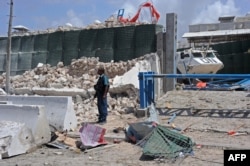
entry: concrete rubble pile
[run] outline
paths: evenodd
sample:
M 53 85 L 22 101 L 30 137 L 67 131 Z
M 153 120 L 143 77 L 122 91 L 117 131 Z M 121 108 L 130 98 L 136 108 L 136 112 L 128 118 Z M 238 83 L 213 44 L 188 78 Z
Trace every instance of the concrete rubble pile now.
M 38 64 L 38 66 L 32 70 L 26 72 L 22 75 L 17 75 L 10 78 L 11 86 L 11 93 L 17 95 L 26 95 L 57 96 L 73 96 L 74 108 L 77 118 L 78 126 L 83 122 L 96 121 L 96 115 L 98 112 L 95 99 L 95 104 L 93 104 L 92 99 L 95 93 L 93 87 L 97 80 L 96 70 L 98 66 L 104 66 L 106 73 L 110 79 L 110 91 L 108 99 L 109 107 L 109 113 L 117 115 L 123 114 L 127 112 L 132 112 L 139 106 L 138 97 L 138 71 L 151 71 L 150 63 L 146 59 L 156 54 L 149 54 L 139 58 L 123 62 L 114 63 L 114 62 L 107 63 L 99 62 L 99 59 L 94 57 L 89 58 L 83 57 L 81 59 L 73 60 L 69 66 L 64 66 L 62 62 L 53 67 L 48 64 Z M 0 86 L 4 88 L 6 75 L 4 74 L 0 76 Z M 128 77 L 134 80 L 129 80 L 122 77 L 128 73 Z M 135 71 L 132 74 L 128 71 Z
M 65 67 L 61 61 L 55 67 L 48 64 L 38 64 L 37 67 L 20 75 L 10 76 L 10 90 L 8 96 L 2 89 L 0 92 L 0 122 L 7 121 L 9 123 L 2 123 L 0 134 L 0 157 L 9 157 L 21 154 L 29 151 L 41 145 L 49 142 L 51 137 L 51 132 L 60 131 L 76 131 L 85 122 L 96 122 L 98 112 L 96 100 L 92 100 L 95 92 L 94 87 L 98 78 L 97 68 L 104 65 L 106 73 L 109 77 L 110 85 L 110 90 L 108 95 L 109 114 L 118 116 L 122 114 L 134 112 L 139 105 L 138 94 L 139 86 L 138 73 L 152 70 L 155 58 L 157 55 L 152 53 L 136 59 L 130 60 L 126 62 L 108 63 L 99 62 L 99 58 L 92 58 L 83 57 L 79 59 L 73 59 L 70 65 Z M 33 141 L 23 142 L 21 137 L 16 136 L 26 130 L 32 130 L 25 138 L 34 138 L 35 142 Z M 0 76 L 0 88 L 4 89 L 6 82 L 6 72 Z M 5 133 L 2 129 L 10 129 L 12 133 Z M 9 146 L 6 146 L 6 137 L 15 138 L 7 140 Z M 42 136 L 38 135 L 39 131 L 43 131 Z M 19 151 L 14 150 L 19 147 Z M 16 128 L 11 129 L 12 125 Z

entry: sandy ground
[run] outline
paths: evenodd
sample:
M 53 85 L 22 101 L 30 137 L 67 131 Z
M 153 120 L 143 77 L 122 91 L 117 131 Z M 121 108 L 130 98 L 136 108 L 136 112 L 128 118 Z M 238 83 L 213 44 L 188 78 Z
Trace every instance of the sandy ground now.
M 194 156 L 188 156 L 184 158 L 179 158 L 175 161 L 167 159 L 159 161 L 144 157 L 141 148 L 132 144 L 123 141 L 117 144 L 112 143 L 114 138 L 124 138 L 124 132 L 114 133 L 113 129 L 126 126 L 127 123 L 144 119 L 142 118 L 137 119 L 133 114 L 119 115 L 109 115 L 107 124 L 101 126 L 107 129 L 105 136 L 109 144 L 104 146 L 95 148 L 85 152 L 68 149 L 61 149 L 44 146 L 30 153 L 17 156 L 6 159 L 0 160 L 0 166 L 59 166 L 96 165 L 122 166 L 163 165 L 179 165 L 190 166 L 223 165 L 223 157 L 224 149 L 250 149 L 250 120 L 249 122 L 250 114 L 249 108 L 250 100 L 250 95 L 246 92 L 214 92 L 196 91 L 192 92 L 188 91 L 175 91 L 164 96 L 156 102 L 162 125 L 170 126 L 167 122 L 174 112 L 177 116 L 173 122 L 176 126 L 182 129 L 188 128 L 184 134 L 192 139 L 196 144 L 193 148 L 194 152 Z M 232 136 L 228 135 L 228 131 L 234 129 L 239 133 L 243 133 L 242 135 Z

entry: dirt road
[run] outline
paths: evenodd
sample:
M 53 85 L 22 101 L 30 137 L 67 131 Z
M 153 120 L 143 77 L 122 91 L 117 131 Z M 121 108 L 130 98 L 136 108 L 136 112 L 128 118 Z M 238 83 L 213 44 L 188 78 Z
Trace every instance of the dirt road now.
M 73 166 L 84 165 L 130 166 L 155 165 L 181 165 L 186 166 L 195 165 L 200 166 L 213 165 L 223 165 L 223 161 L 224 149 L 250 149 L 250 119 L 250 113 L 249 109 L 250 101 L 250 95 L 246 92 L 189 92 L 178 92 L 170 92 L 157 101 L 157 108 L 160 114 L 161 124 L 168 126 L 167 122 L 174 112 L 177 116 L 173 122 L 177 127 L 187 130 L 183 134 L 191 138 L 197 144 L 193 147 L 194 155 L 184 158 L 180 158 L 175 162 L 168 160 L 158 161 L 143 157 L 141 148 L 132 144 L 126 142 L 122 142 L 117 144 L 113 144 L 112 137 L 122 138 L 125 133 L 113 133 L 113 129 L 117 127 L 124 127 L 127 123 L 139 120 L 133 114 L 115 115 L 109 115 L 108 119 L 108 123 L 102 126 L 107 129 L 106 137 L 109 138 L 109 144 L 105 146 L 96 148 L 88 152 L 81 152 L 68 149 L 60 149 L 44 146 L 30 153 L 17 156 L 6 159 L 0 160 L 0 166 Z M 231 130 L 235 130 L 239 135 L 232 136 L 227 133 Z

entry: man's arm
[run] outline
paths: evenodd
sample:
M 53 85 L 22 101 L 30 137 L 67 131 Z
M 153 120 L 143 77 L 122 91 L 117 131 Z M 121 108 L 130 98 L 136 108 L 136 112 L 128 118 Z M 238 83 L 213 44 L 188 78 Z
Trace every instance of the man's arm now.
M 103 98 L 106 98 L 107 96 L 108 91 L 109 87 L 109 85 L 105 85 L 105 90 L 104 91 Z
M 107 96 L 107 94 L 109 90 L 109 84 L 108 77 L 106 75 L 102 78 L 104 78 L 104 87 L 105 85 L 104 91 L 103 98 L 106 98 Z

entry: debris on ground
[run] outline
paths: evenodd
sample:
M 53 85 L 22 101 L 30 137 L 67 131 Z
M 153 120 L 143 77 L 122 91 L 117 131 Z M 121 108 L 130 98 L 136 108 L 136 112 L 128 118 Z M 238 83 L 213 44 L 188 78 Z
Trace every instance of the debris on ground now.
M 181 134 L 177 132 L 172 131 L 163 126 L 159 125 L 158 126 L 154 128 L 152 132 L 146 137 L 139 142 L 137 144 L 143 148 L 143 155 L 150 156 L 155 158 L 159 158 L 173 159 L 179 157 L 179 156 L 181 152 L 183 155 L 187 155 L 193 152 L 193 147 L 195 144 L 190 138 Z
M 104 139 L 104 134 L 105 136 L 106 129 L 96 125 L 88 123 L 84 123 L 80 129 L 79 131 L 80 133 L 81 143 L 82 141 L 81 149 L 87 149 L 99 146 L 100 145 L 105 145 L 109 143 Z

